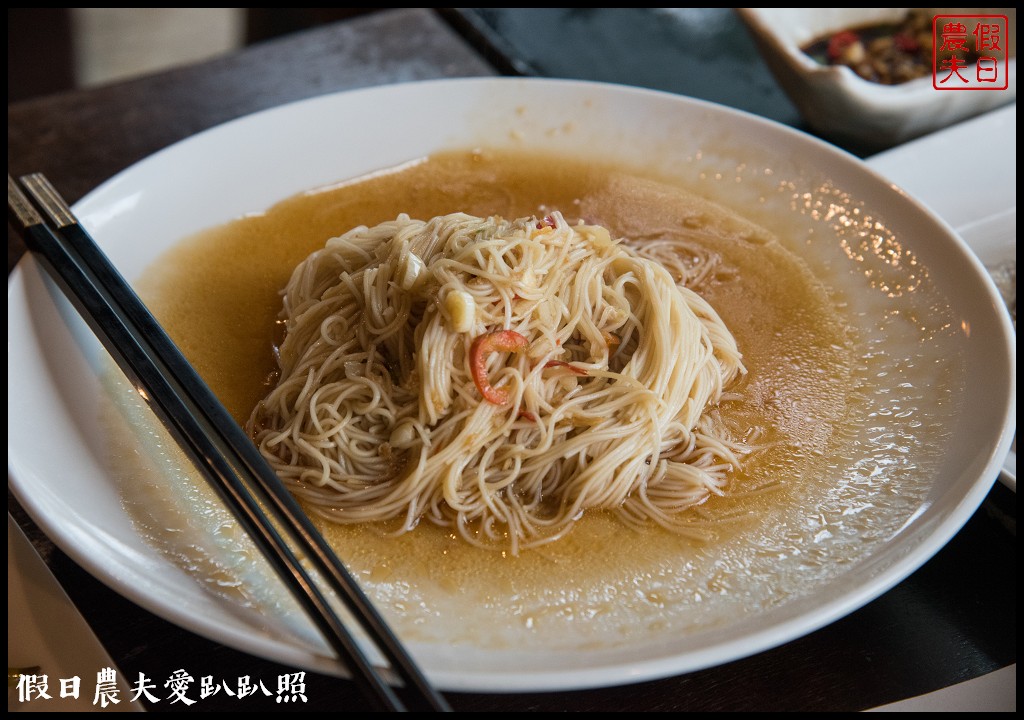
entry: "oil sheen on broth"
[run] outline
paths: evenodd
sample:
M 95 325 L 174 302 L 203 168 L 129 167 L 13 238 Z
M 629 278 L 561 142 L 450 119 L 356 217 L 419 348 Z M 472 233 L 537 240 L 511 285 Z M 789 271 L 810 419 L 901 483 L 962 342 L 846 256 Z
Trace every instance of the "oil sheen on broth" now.
M 854 332 L 835 296 L 771 233 L 676 186 L 623 169 L 519 154 L 473 151 L 442 154 L 405 167 L 288 199 L 267 211 L 203 233 L 172 250 L 140 282 L 142 295 L 240 424 L 265 394 L 274 369 L 272 353 L 281 290 L 295 266 L 328 239 L 360 224 L 372 226 L 404 212 L 421 219 L 452 212 L 516 217 L 553 211 L 608 227 L 613 235 L 642 240 L 679 232 L 712 251 L 722 261 L 699 291 L 713 304 L 737 339 L 748 373 L 739 388 L 744 400 L 722 406 L 736 428 L 761 427 L 763 447 L 734 479 L 727 498 L 713 498 L 692 512 L 714 523 L 715 539 L 699 544 L 656 528 L 637 533 L 598 513 L 585 517 L 564 540 L 515 556 L 473 547 L 429 522 L 400 537 L 385 536 L 380 527 L 321 525 L 323 531 L 383 610 L 409 639 L 502 647 L 592 647 L 634 643 L 667 632 L 697 632 L 730 622 L 806 592 L 864 554 L 910 514 L 921 498 L 886 442 L 870 447 L 866 428 L 879 392 L 860 391 L 886 362 L 875 358 L 871 339 Z M 152 539 L 223 593 L 254 584 L 240 581 L 254 563 L 232 523 L 202 488 L 162 501 L 136 480 L 125 502 Z M 164 526 L 178 526 L 220 542 L 222 551 L 202 551 L 200 559 L 159 539 Z M 139 453 L 118 443 L 114 463 L 139 473 Z M 161 471 L 188 474 L 165 441 Z M 881 479 L 858 467 L 869 458 L 892 465 Z M 256 606 L 278 600 L 238 589 Z M 459 622 L 436 622 L 458 608 Z M 907 424 L 909 441 L 923 442 Z

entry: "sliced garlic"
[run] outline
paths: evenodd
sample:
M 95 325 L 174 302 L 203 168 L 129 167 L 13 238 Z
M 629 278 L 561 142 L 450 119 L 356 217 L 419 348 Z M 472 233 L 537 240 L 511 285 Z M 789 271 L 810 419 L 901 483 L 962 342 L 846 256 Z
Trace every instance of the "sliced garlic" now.
M 400 284 L 403 289 L 408 291 L 414 288 L 423 274 L 425 267 L 424 262 L 415 253 L 409 252 L 405 254 L 403 266 L 400 278 Z
M 525 296 L 536 290 L 538 285 L 536 275 L 531 267 L 528 267 L 520 273 L 519 284 L 520 294 Z
M 615 243 L 606 228 L 599 226 L 584 226 L 581 228 L 577 228 L 577 231 L 587 235 L 593 247 L 597 249 L 604 249 L 614 247 Z
M 465 333 L 472 329 L 476 318 L 476 304 L 473 296 L 463 290 L 454 290 L 447 294 L 444 301 L 445 308 L 450 319 L 452 332 Z
M 388 443 L 391 447 L 402 448 L 411 445 L 416 436 L 415 430 L 412 424 L 408 422 L 402 422 L 395 427 L 390 436 Z

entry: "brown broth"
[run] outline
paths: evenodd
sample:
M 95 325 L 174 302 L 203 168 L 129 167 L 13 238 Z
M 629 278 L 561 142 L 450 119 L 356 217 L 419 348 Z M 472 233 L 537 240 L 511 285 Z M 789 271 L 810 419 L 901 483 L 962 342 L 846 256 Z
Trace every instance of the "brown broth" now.
M 835 394 L 835 382 L 813 379 L 824 368 L 831 377 L 850 362 L 843 327 L 822 287 L 799 260 L 771 239 L 771 234 L 681 190 L 613 168 L 474 152 L 442 155 L 401 171 L 288 199 L 261 215 L 248 217 L 201 234 L 171 251 L 142 281 L 142 291 L 152 309 L 241 424 L 266 392 L 266 380 L 275 369 L 271 350 L 280 306 L 279 292 L 297 264 L 329 239 L 359 224 L 373 225 L 395 217 L 395 204 L 412 217 L 425 218 L 452 212 L 516 217 L 560 209 L 569 219 L 580 217 L 609 228 L 614 235 L 637 239 L 672 232 L 703 241 L 724 257 L 737 278 L 713 283 L 702 291 L 738 338 L 750 373 L 747 393 L 759 398 L 763 414 L 772 392 L 805 396 L 806 413 L 820 407 L 822 420 L 840 416 L 843 400 Z M 794 413 L 775 413 L 768 426 L 792 425 Z M 759 298 L 759 312 L 749 313 L 750 297 Z M 803 445 L 812 438 L 801 436 L 794 441 Z
M 736 336 L 749 372 L 741 387 L 744 399 L 721 408 L 736 428 L 763 427 L 765 445 L 733 480 L 728 498 L 713 498 L 693 513 L 715 526 L 715 539 L 699 544 L 653 527 L 639 533 L 600 513 L 584 518 L 567 538 L 517 556 L 472 547 L 444 529 L 423 524 L 401 537 L 386 537 L 378 526 L 320 526 L 403 634 L 411 639 L 521 647 L 549 645 L 555 637 L 567 648 L 627 643 L 662 632 L 703 630 L 773 605 L 809 586 L 804 571 L 819 579 L 862 551 L 854 548 L 837 558 L 814 547 L 815 522 L 841 533 L 825 515 L 845 513 L 862 501 L 856 494 L 828 501 L 828 511 L 814 504 L 834 491 L 835 458 L 856 455 L 850 416 L 864 413 L 855 373 L 866 373 L 864 356 L 825 285 L 769 232 L 680 188 L 626 169 L 517 154 L 473 151 L 437 155 L 412 166 L 290 198 L 261 214 L 209 230 L 171 250 L 141 281 L 140 292 L 240 424 L 268 390 L 280 292 L 295 265 L 330 238 L 360 224 L 373 225 L 404 212 L 419 219 L 456 211 L 512 217 L 561 210 L 565 216 L 607 225 L 614 235 L 639 238 L 679 232 L 717 251 L 728 269 L 701 290 Z M 764 577 L 777 571 L 775 558 L 801 556 L 799 561 L 767 587 Z M 236 532 L 203 500 L 214 534 Z M 193 519 L 173 521 L 159 514 L 144 522 L 192 524 Z M 456 608 L 464 622 L 437 623 Z M 239 573 L 214 559 L 228 577 Z

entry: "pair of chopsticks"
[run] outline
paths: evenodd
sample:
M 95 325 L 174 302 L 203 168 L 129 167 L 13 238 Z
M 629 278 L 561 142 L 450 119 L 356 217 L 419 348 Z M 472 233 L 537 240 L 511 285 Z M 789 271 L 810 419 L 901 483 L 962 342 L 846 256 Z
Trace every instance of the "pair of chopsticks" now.
M 20 184 L 42 212 L 38 212 L 9 174 L 9 215 L 31 251 L 96 334 L 111 355 L 214 488 L 330 644 L 374 707 L 385 710 L 451 710 L 442 696 L 434 690 L 372 604 L 245 433 L 195 371 L 149 311 L 80 224 L 68 206 L 41 173 L 20 177 Z M 390 668 L 404 686 L 409 707 L 377 672 L 295 552 L 307 557 L 321 579 L 335 593 L 390 664 Z

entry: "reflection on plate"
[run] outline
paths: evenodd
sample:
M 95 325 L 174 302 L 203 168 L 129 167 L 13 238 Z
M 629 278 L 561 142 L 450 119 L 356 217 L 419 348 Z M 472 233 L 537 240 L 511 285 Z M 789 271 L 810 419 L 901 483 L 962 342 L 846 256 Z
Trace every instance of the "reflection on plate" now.
M 525 80 L 466 80 L 401 85 L 318 98 L 238 120 L 172 147 L 117 176 L 75 206 L 77 212 L 128 278 L 135 278 L 164 251 L 198 230 L 265 208 L 295 193 L 394 166 L 446 149 L 480 146 L 567 154 L 634 166 L 677 182 L 766 226 L 829 284 L 854 333 L 875 349 L 853 388 L 864 397 L 836 454 L 815 464 L 814 486 L 845 492 L 859 483 L 882 489 L 867 502 L 830 506 L 826 491 L 765 520 L 745 547 L 752 572 L 745 581 L 769 589 L 767 602 L 747 604 L 745 591 L 720 582 L 688 593 L 734 605 L 739 611 L 708 627 L 660 633 L 656 624 L 622 628 L 618 638 L 587 637 L 586 612 L 567 625 L 584 629 L 571 638 L 504 617 L 489 619 L 510 630 L 494 643 L 485 605 L 452 603 L 427 618 L 382 597 L 385 610 L 430 676 L 442 689 L 555 689 L 621 683 L 685 672 L 751 654 L 799 636 L 852 611 L 912 572 L 954 534 L 982 500 L 1009 441 L 1007 419 L 1013 416 L 1013 354 L 1007 318 L 994 311 L 995 290 L 979 264 L 945 226 L 851 158 L 822 143 L 755 118 L 675 96 L 596 84 Z M 195 526 L 151 542 L 123 509 L 124 495 L 109 471 L 107 430 L 96 420 L 105 394 L 104 363 L 90 334 L 27 260 L 9 282 L 9 392 L 11 485 L 28 511 L 66 553 L 134 601 L 185 627 L 237 648 L 294 665 L 339 672 L 306 622 L 279 600 L 281 592 L 258 564 L 241 562 L 233 540 L 198 515 Z M 814 572 L 773 540 L 786 519 L 809 540 Z M 878 511 L 889 519 L 862 535 L 830 532 L 851 527 L 840 516 Z M 223 572 L 221 585 L 245 584 L 248 600 L 217 590 L 195 548 Z M 890 433 L 911 442 L 887 455 L 858 455 L 858 441 L 882 445 Z M 688 614 L 681 591 L 663 610 L 672 623 Z M 640 587 L 650 617 L 659 613 L 657 594 Z M 773 583 L 799 589 L 772 598 Z M 683 558 L 665 573 L 684 572 L 689 559 Z M 373 593 L 379 589 L 372 574 L 364 577 Z M 173 492 L 193 493 L 186 483 Z
M 951 225 L 992 274 L 1005 301 L 1011 305 L 1015 324 L 1016 272 L 1016 103 L 871 157 L 866 163 L 927 205 Z M 941 178 L 949 158 L 980 157 L 988 158 L 984 163 L 960 163 L 956 185 L 944 184 Z M 1015 443 L 1004 464 L 1000 479 L 1010 490 L 1016 491 L 1016 458 Z

